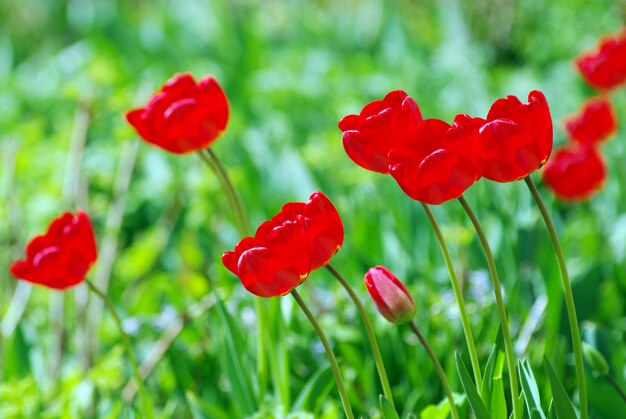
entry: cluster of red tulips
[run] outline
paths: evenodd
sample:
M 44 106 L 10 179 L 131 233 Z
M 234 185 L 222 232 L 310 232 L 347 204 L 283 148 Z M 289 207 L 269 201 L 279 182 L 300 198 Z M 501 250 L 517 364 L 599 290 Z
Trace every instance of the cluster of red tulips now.
M 549 162 L 554 137 L 549 106 L 544 94 L 536 90 L 529 93 L 527 103 L 512 95 L 496 100 L 484 118 L 459 113 L 451 123 L 433 118 L 423 118 L 417 103 L 403 91 L 397 90 L 365 106 L 360 113 L 346 116 L 339 121 L 345 153 L 358 165 L 368 170 L 391 175 L 406 195 L 422 204 L 437 235 L 459 307 L 476 387 L 480 393 L 482 374 L 461 292 L 443 236 L 428 205 L 458 199 L 472 222 L 487 257 L 507 359 L 513 418 L 522 419 L 515 356 L 513 352 L 506 311 L 491 250 L 477 218 L 462 194 L 481 178 L 499 182 L 525 181 L 539 206 L 554 244 L 562 275 L 577 371 L 581 418 L 587 418 L 586 394 L 578 325 L 565 265 L 553 224 L 529 175 L 548 162 L 544 178 L 559 196 L 568 199 L 578 199 L 588 196 L 603 178 L 604 167 L 595 147 L 615 130 L 615 117 L 609 101 L 603 96 L 588 102 L 580 115 L 568 120 L 566 126 L 577 147 L 560 149 Z M 127 113 L 127 119 L 144 141 L 176 155 L 196 152 L 215 171 L 229 200 L 243 239 L 222 257 L 223 265 L 239 278 L 248 291 L 259 297 L 276 297 L 291 293 L 314 326 L 328 354 L 347 417 L 353 417 L 340 372 L 330 346 L 311 312 L 296 290 L 318 268 L 326 267 L 346 289 L 358 308 L 367 330 L 386 399 L 393 407 L 393 398 L 372 328 L 361 303 L 349 284 L 329 262 L 344 243 L 344 228 L 339 214 L 329 198 L 321 192 L 313 192 L 307 202 L 286 203 L 276 215 L 259 226 L 254 234 L 248 228 L 244 208 L 223 167 L 209 146 L 226 130 L 229 114 L 228 99 L 214 78 L 208 77 L 197 83 L 190 74 L 175 75 L 144 107 Z M 79 210 L 75 215 L 66 212 L 51 223 L 46 233 L 31 240 L 26 248 L 26 258 L 12 264 L 11 271 L 17 278 L 60 290 L 86 282 L 95 293 L 106 298 L 86 277 L 97 256 L 95 235 L 87 214 Z M 382 315 L 392 322 L 409 324 L 429 353 L 442 381 L 453 417 L 458 417 L 451 391 L 439 362 L 413 320 L 416 306 L 408 290 L 389 269 L 377 265 L 365 274 L 364 281 L 371 298 Z M 593 86 L 608 91 L 626 80 L 626 36 L 626 31 L 603 41 L 599 51 L 585 55 L 576 62 L 587 81 Z M 582 178 L 576 175 L 582 166 L 594 168 L 592 178 Z M 142 384 L 134 366 L 135 378 Z
M 577 113 L 566 120 L 564 126 L 568 139 L 567 144 L 558 148 L 543 173 L 544 182 L 552 189 L 558 198 L 568 201 L 576 201 L 585 200 L 602 188 L 607 175 L 607 170 L 600 146 L 617 131 L 617 121 L 610 94 L 626 82 L 626 28 L 621 32 L 603 37 L 595 49 L 582 53 L 575 61 L 575 65 L 587 84 L 598 92 L 597 96 L 588 99 Z

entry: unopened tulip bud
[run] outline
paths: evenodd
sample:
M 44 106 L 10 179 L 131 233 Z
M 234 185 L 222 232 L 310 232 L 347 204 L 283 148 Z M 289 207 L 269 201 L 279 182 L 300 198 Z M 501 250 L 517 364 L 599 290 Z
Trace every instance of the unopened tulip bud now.
M 379 312 L 389 321 L 393 323 L 406 323 L 412 320 L 416 311 L 416 306 L 414 300 L 405 286 L 391 271 L 382 266 L 377 266 L 369 269 L 364 278 L 364 282 L 371 297 Z
M 584 357 L 594 374 L 600 377 L 607 376 L 609 373 L 609 366 L 606 360 L 600 351 L 583 341 L 582 345 L 583 353 Z

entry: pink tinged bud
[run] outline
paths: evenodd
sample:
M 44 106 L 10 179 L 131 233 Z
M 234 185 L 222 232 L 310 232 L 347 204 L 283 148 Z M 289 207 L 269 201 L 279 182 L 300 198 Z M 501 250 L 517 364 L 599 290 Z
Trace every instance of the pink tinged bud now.
M 393 323 L 407 323 L 411 321 L 415 315 L 416 309 L 415 302 L 405 285 L 388 269 L 382 266 L 377 266 L 369 269 L 364 278 L 364 282 L 371 297 L 379 312 L 389 321 Z

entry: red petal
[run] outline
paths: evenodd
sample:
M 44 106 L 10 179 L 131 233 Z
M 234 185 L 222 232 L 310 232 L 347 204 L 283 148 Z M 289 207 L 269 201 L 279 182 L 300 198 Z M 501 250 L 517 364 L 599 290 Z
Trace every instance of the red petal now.
M 311 256 L 311 271 L 327 264 L 335 253 L 341 248 L 344 238 L 344 231 L 342 222 L 338 213 L 335 207 L 329 199 L 322 193 L 318 191 L 312 194 L 305 205 L 304 214 L 306 221 L 306 232 L 308 239 Z
M 242 254 L 238 264 L 239 278 L 246 289 L 250 292 L 261 297 L 268 297 L 281 296 L 286 294 L 299 285 L 303 280 L 294 268 L 265 248 L 254 248 L 247 251 Z

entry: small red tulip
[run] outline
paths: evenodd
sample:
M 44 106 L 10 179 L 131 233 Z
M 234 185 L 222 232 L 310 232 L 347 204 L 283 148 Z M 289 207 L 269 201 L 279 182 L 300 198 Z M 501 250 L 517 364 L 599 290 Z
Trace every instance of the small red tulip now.
M 96 243 L 92 225 L 87 213 L 77 210 L 76 215 L 66 212 L 51 222 L 46 233 L 31 239 L 26 248 L 26 258 L 12 263 L 10 270 L 14 276 L 25 281 L 46 286 L 50 288 L 61 290 L 74 286 L 82 282 L 90 268 L 97 259 Z
M 285 295 L 308 278 L 310 272 L 327 264 L 343 243 L 344 233 L 340 217 L 330 200 L 322 192 L 314 192 L 306 203 L 297 202 L 285 204 L 279 213 L 259 226 L 254 237 L 246 237 L 238 243 L 233 251 L 224 253 L 222 260 L 224 266 L 237 276 L 248 291 L 260 297 L 269 297 Z
M 388 157 L 388 162 L 391 174 L 406 194 L 416 200 L 430 204 L 440 204 L 451 199 L 457 198 L 465 192 L 479 177 L 475 162 L 475 149 L 478 133 L 477 127 L 473 119 L 466 115 L 458 115 L 452 126 L 443 121 L 436 119 L 426 119 L 421 123 L 414 136 L 402 145 L 390 150 Z
M 339 122 L 338 126 L 343 132 L 342 140 L 346 153 L 358 165 L 369 170 L 385 174 L 389 172 L 387 161 L 387 155 L 392 148 L 403 144 L 411 137 L 422 120 L 421 114 L 416 102 L 403 91 L 398 90 L 388 93 L 383 99 L 372 102 L 365 106 L 359 115 L 347 115 Z
M 601 39 L 597 48 L 593 50 L 582 53 L 575 61 L 576 66 L 587 83 L 591 86 L 598 89 L 612 89 L 625 82 L 626 82 L 626 29 L 623 29 L 620 33 L 607 36 Z
M 605 164 L 600 154 L 594 149 L 590 147 L 578 147 L 574 148 L 562 148 L 556 151 L 555 155 L 550 159 L 543 172 L 543 178 L 544 182 L 555 194 L 560 199 L 566 201 L 582 201 L 586 200 L 593 194 L 601 189 L 607 174 Z
M 540 91 L 533 91 L 528 94 L 528 103 L 521 103 L 517 97 L 511 95 L 506 98 L 498 99 L 492 106 L 483 125 L 480 129 L 480 136 L 481 148 L 479 152 L 479 164 L 482 176 L 493 181 L 502 182 L 509 182 L 522 179 L 545 164 L 552 150 L 553 135 L 551 115 L 546 98 Z
M 390 270 L 383 266 L 377 266 L 369 269 L 364 278 L 365 285 L 375 305 L 380 313 L 389 321 L 393 323 L 406 323 L 411 321 L 415 315 L 416 309 L 416 303 L 406 287 Z
M 222 89 L 213 77 L 208 76 L 196 84 L 194 78 L 189 74 L 176 74 L 151 98 L 146 107 L 130 111 L 125 115 L 128 121 L 145 141 L 172 153 L 183 154 L 203 149 L 209 146 L 219 137 L 226 127 L 229 114 L 229 107 L 227 99 Z
M 566 120 L 565 124 L 565 128 L 572 138 L 583 145 L 596 145 L 609 137 L 617 131 L 617 122 L 615 112 L 610 100 L 601 97 L 597 97 L 587 101 L 579 113 Z

